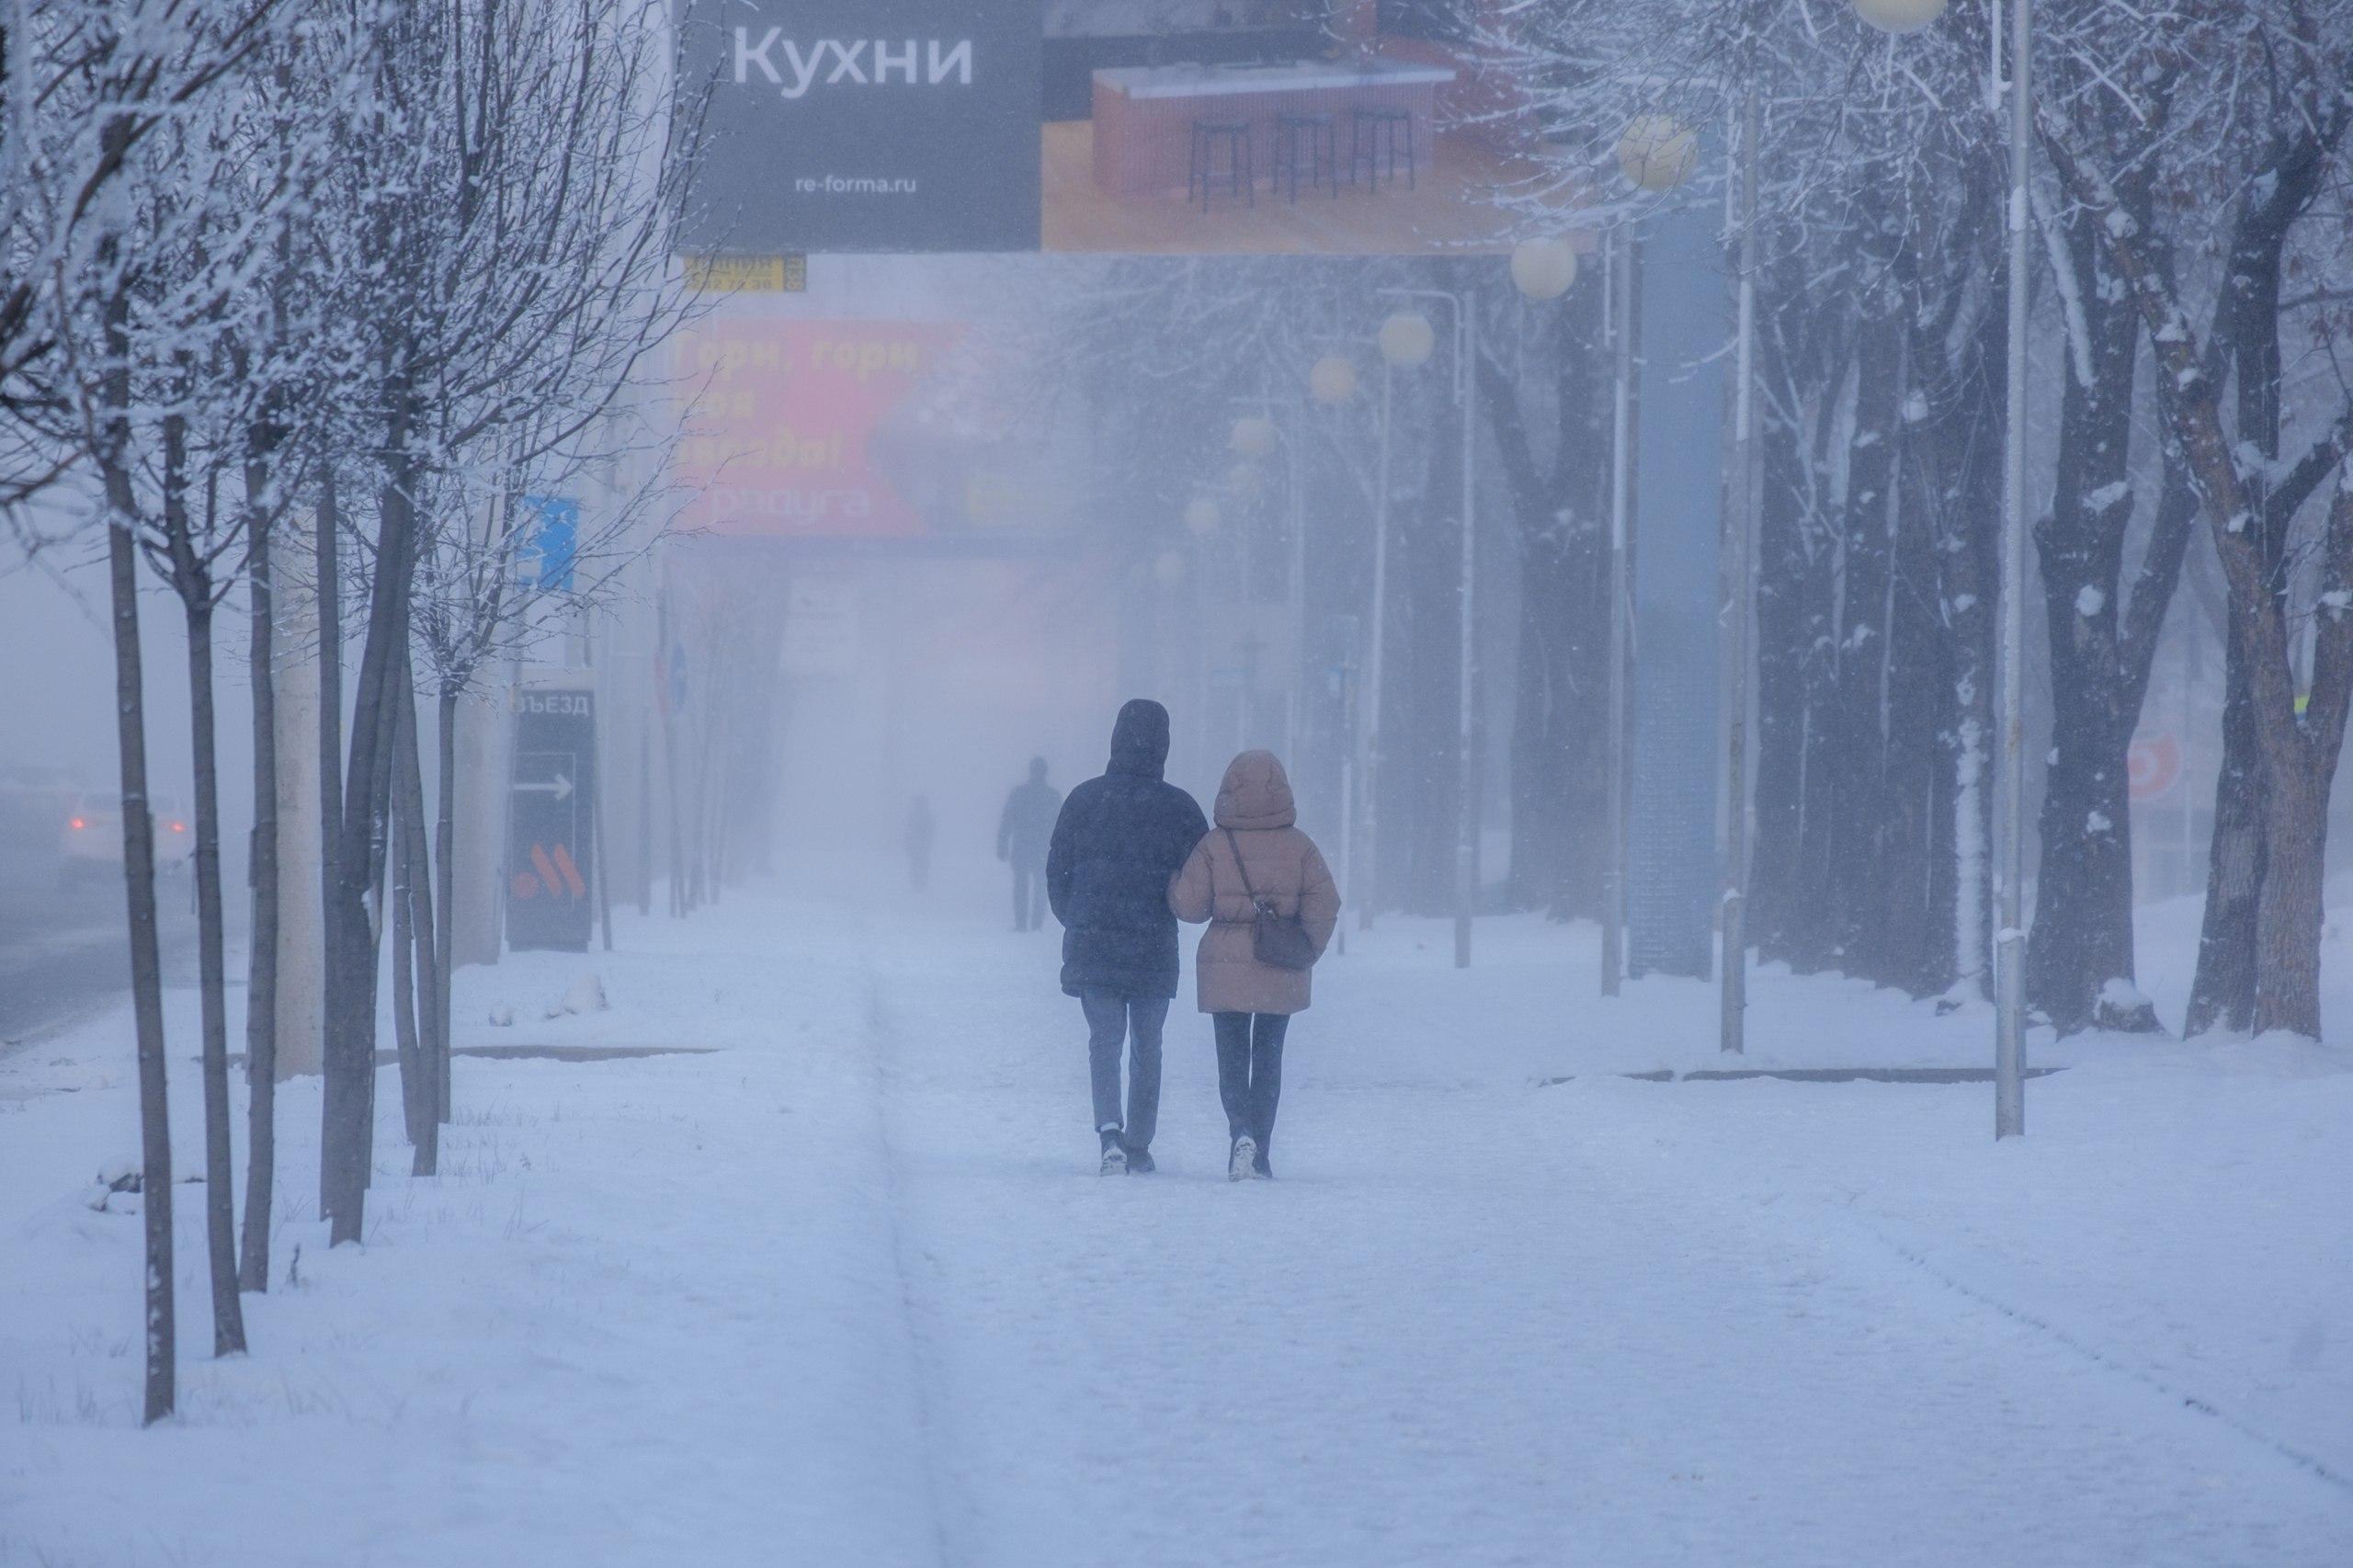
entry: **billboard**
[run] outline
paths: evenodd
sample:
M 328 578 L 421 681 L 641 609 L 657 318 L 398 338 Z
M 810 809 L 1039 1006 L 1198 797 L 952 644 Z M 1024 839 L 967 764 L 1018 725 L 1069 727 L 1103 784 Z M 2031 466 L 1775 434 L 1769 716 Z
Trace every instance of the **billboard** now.
M 1040 0 L 677 0 L 679 81 L 687 92 L 709 90 L 706 142 L 684 215 L 682 244 L 700 254 L 1031 250 L 1039 246 L 1039 121 L 1042 51 Z
M 682 531 L 713 536 L 994 551 L 1066 527 L 1070 505 L 1050 457 L 1022 437 L 1006 385 L 1018 372 L 971 348 L 969 327 L 958 322 L 718 315 L 676 336 L 676 379 L 693 400 L 673 475 L 690 496 L 675 525 Z
M 1504 251 L 1545 206 L 1566 210 L 1581 198 L 1547 161 L 1519 91 L 1455 26 L 1436 26 L 1420 9 L 1354 0 L 677 0 L 681 84 L 710 98 L 681 243 L 699 257 L 783 258 L 813 253 L 1056 251 L 1114 254 L 1476 254 Z
M 594 694 L 585 689 L 524 689 L 514 695 L 515 726 L 508 815 L 506 918 L 506 943 L 511 949 L 586 950 L 594 921 L 596 750 Z

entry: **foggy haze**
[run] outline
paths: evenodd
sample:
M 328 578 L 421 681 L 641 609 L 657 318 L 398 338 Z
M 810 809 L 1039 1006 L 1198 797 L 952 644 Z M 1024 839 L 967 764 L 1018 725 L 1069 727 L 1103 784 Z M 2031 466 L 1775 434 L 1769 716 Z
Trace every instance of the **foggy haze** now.
M 2196 1568 L 2353 1562 L 2353 1053 L 2352 795 L 2336 790 L 2353 687 L 2353 6 L 2251 0 L 2145 11 L 2098 0 L 38 0 L 0 22 L 0 1564 L 837 1564 L 881 1568 Z

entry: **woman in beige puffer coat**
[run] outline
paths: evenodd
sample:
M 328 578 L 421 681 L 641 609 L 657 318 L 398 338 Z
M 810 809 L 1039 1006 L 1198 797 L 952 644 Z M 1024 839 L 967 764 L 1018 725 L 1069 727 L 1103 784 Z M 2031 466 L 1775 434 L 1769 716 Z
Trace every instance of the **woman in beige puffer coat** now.
M 1336 929 L 1340 899 L 1326 863 L 1312 838 L 1297 828 L 1294 799 L 1280 762 L 1267 750 L 1244 751 L 1230 764 L 1217 797 L 1211 827 L 1170 884 L 1169 906 L 1181 921 L 1209 923 L 1196 955 L 1199 1009 L 1213 1017 L 1222 1096 L 1230 1123 L 1230 1179 L 1271 1176 L 1267 1150 L 1279 1094 L 1282 1051 L 1289 1017 L 1311 1005 L 1311 971 L 1264 965 L 1254 955 L 1255 894 L 1280 915 L 1299 917 L 1319 958 Z

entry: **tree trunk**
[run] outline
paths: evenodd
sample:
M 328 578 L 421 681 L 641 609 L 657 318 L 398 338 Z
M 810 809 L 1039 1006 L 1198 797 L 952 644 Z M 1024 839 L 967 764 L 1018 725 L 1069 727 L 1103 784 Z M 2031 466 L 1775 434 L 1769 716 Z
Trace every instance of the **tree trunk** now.
M 2320 941 L 2324 919 L 2323 888 L 2329 788 L 2334 759 L 2311 759 L 2303 766 L 2268 769 L 2267 843 L 2273 851 L 2259 885 L 2256 904 L 2256 988 L 2252 1027 L 2258 1033 L 2280 1029 L 2317 1040 L 2322 1033 L 2319 1003 Z
M 2063 1036 L 2096 1026 L 2154 1031 L 2154 1012 L 2143 1003 L 2113 998 L 2108 985 L 2133 980 L 2132 879 L 2126 752 L 2139 718 L 2143 684 L 2129 672 L 2123 626 L 2122 559 L 2133 506 L 2131 487 L 2133 383 L 2142 331 L 2137 312 L 2101 264 L 2095 224 L 2080 217 L 2066 223 L 2060 246 L 2083 339 L 2069 356 L 2061 403 L 2058 464 L 2052 512 L 2035 528 L 2048 632 L 2053 721 L 2041 813 L 2036 905 L 2025 967 L 2027 995 Z
M 459 696 L 455 690 L 445 689 L 438 695 L 437 718 L 438 753 L 434 865 L 435 880 L 435 1003 L 439 1050 L 438 1104 L 441 1121 L 446 1124 L 452 1114 L 450 1062 L 454 909 L 453 845 L 456 789 L 456 735 Z
M 322 1157 L 331 1172 L 331 1245 L 361 1240 L 372 1155 L 376 987 L 392 712 L 396 686 L 394 662 L 406 658 L 406 615 L 414 525 L 413 468 L 405 455 L 406 426 L 397 416 L 379 506 L 380 520 L 370 605 L 355 699 L 336 859 L 337 879 L 326 910 L 329 946 L 326 1058 L 331 1088 L 339 1078 L 342 1092 L 329 1096 Z
M 142 1205 L 144 1238 L 144 1425 L 172 1415 L 176 1401 L 171 1151 L 155 890 L 153 844 L 144 730 L 142 664 L 138 619 L 137 512 L 131 472 L 129 294 L 126 279 L 118 272 L 104 301 L 104 336 L 110 362 L 101 382 L 108 416 L 98 464 L 107 504 L 110 606 L 113 620 L 119 786 L 127 921 L 142 1137 Z M 116 115 L 105 127 L 101 145 L 118 156 L 129 143 L 129 118 Z M 103 234 L 97 254 L 101 266 L 120 263 L 120 235 Z
M 277 1064 L 277 951 L 278 937 L 278 861 L 275 731 L 277 720 L 274 672 L 274 587 L 269 518 L 258 514 L 250 519 L 248 582 L 252 619 L 250 669 L 254 733 L 254 817 L 249 860 L 251 908 L 247 994 L 248 1169 L 239 1274 L 241 1290 L 267 1290 L 275 1167 L 274 1102 Z M 259 477 L 248 470 L 247 494 L 260 492 Z
M 2063 180 L 2101 228 L 2144 319 L 2161 372 L 2157 379 L 2169 425 L 2202 497 L 2210 530 L 2231 592 L 2233 644 L 2245 672 L 2253 731 L 2262 767 L 2268 861 L 2261 880 L 2283 879 L 2279 892 L 2258 895 L 2255 1027 L 2318 1034 L 2317 958 L 2327 797 L 2353 681 L 2353 631 L 2337 601 L 2321 621 L 2309 715 L 2300 714 L 2284 590 L 2272 537 L 2285 523 L 2249 494 L 2245 476 L 2250 468 L 2223 429 L 2217 391 L 2170 280 L 2138 223 L 2066 137 L 2046 127 L 2040 141 Z M 2340 492 L 2321 541 L 2324 589 L 2353 596 L 2353 493 Z M 2273 188 L 2266 206 L 2285 201 L 2283 225 L 2310 199 L 2321 143 L 2317 137 L 2307 134 L 2302 165 L 2282 154 L 2268 173 Z M 2244 245 L 2234 245 L 2234 272 Z
M 1840 845 L 1838 819 L 1829 780 L 1835 771 L 1838 685 L 1839 551 L 1836 528 L 1828 515 L 1831 483 L 1830 449 L 1838 427 L 1837 411 L 1853 357 L 1844 350 L 1791 381 L 1790 397 L 1810 399 L 1811 428 L 1791 466 L 1798 490 L 1797 526 L 1803 572 L 1792 614 L 1797 618 L 1800 669 L 1797 838 L 1788 920 L 1784 923 L 1787 960 L 1798 973 L 1816 972 L 1831 964 L 1836 941 L 1831 885 Z
M 196 842 L 194 855 L 199 930 L 202 1095 L 204 1106 L 207 1229 L 216 1357 L 243 1352 L 245 1346 L 238 1278 L 225 1012 L 225 971 L 220 859 L 216 730 L 211 658 L 211 608 L 208 584 L 182 573 L 190 686 Z
M 319 735 L 321 911 L 324 1011 L 332 1013 L 341 994 L 336 973 L 335 916 L 341 887 L 342 765 L 341 584 L 339 566 L 339 491 L 336 472 L 330 464 L 323 474 L 314 540 L 320 676 Z M 349 1126 L 352 1096 L 360 1090 L 351 1080 L 348 1059 L 338 1057 L 333 1042 L 331 1019 L 323 1018 L 322 1068 L 323 1086 L 319 1213 L 324 1217 L 334 1213 L 337 1175 L 334 1153 L 339 1129 Z
M 2205 913 L 2184 1038 L 2195 1037 L 2219 1026 L 2243 1031 L 2256 1022 L 2261 948 L 2259 905 L 2272 864 L 2264 801 L 2269 781 L 2259 754 L 2252 686 L 2241 648 L 2240 608 L 2234 595 L 2226 657 L 2222 755 L 2218 776 Z M 2266 514 L 2258 537 L 2272 592 L 2284 612 L 2286 517 L 2270 515 L 2268 475 L 2279 458 L 2282 434 L 2281 359 L 2278 321 L 2281 258 L 2295 208 L 2292 183 L 2278 180 L 2276 167 L 2270 197 L 2243 210 L 2235 229 L 2216 330 L 2227 336 L 2234 369 L 2238 445 L 2253 460 L 2241 466 L 2248 501 Z
M 1527 358 L 1551 369 L 1554 430 L 1549 466 L 1539 467 L 1521 393 L 1523 381 L 1493 356 L 1480 358 L 1477 381 L 1515 524 L 1520 600 L 1509 778 L 1511 800 L 1510 894 L 1515 907 L 1539 909 L 1558 919 L 1600 914 L 1606 787 L 1608 552 L 1605 522 L 1608 447 L 1600 291 L 1586 290 L 1541 317 L 1540 349 Z
M 2131 848 L 2127 755 L 2136 712 L 2086 712 L 2091 705 L 2079 698 L 2056 701 L 2052 751 L 2056 759 L 2048 767 L 2040 824 L 2041 854 L 2027 970 L 2029 996 L 2062 1036 L 2095 1027 L 2147 1031 L 2156 1027 L 2153 1012 L 2143 1003 L 2121 1000 L 2105 991 L 2108 981 L 2133 981 Z M 2068 660 L 2054 656 L 2052 679 L 2056 698 L 2075 672 Z
M 401 723 L 393 804 L 400 821 L 407 892 L 404 903 L 415 943 L 415 1004 L 424 1110 L 415 1144 L 415 1175 L 437 1175 L 438 1128 L 449 1119 L 444 1092 L 447 1077 L 448 1038 L 442 1031 L 437 915 L 432 895 L 432 868 L 426 846 L 426 826 L 418 754 L 413 682 L 405 682 L 399 714 Z
M 1555 517 L 1553 528 L 1539 540 L 1522 536 L 1518 664 L 1511 762 L 1512 826 L 1511 880 L 1515 903 L 1563 919 L 1599 914 L 1602 835 L 1597 829 L 1605 812 L 1607 754 L 1599 741 L 1606 724 L 1606 636 L 1594 635 L 1607 621 L 1606 552 L 1598 530 Z
M 1458 744 L 1459 540 L 1450 508 L 1427 495 L 1423 508 L 1408 518 L 1401 535 L 1406 566 L 1404 582 L 1408 657 L 1398 668 L 1409 704 L 1400 744 L 1390 749 L 1403 787 L 1390 794 L 1391 839 L 1403 840 L 1407 855 L 1402 903 L 1408 913 L 1429 917 L 1452 912 L 1459 770 L 1454 760 Z M 1456 437 L 1440 440 L 1438 460 L 1433 462 L 1434 489 L 1444 494 L 1442 476 L 1460 461 Z
M 142 1195 L 145 1251 L 145 1374 L 143 1422 L 149 1425 L 172 1414 L 176 1403 L 175 1279 L 171 1153 L 155 892 L 152 812 L 149 806 L 143 714 L 142 670 L 137 615 L 137 557 L 130 528 L 130 480 L 118 465 L 108 461 L 106 484 L 116 506 L 108 528 L 109 579 L 114 631 L 119 761 L 129 941 L 142 1146 Z
M 2002 411 L 2006 396 L 2006 295 L 1997 287 L 1980 311 L 1977 326 L 1957 361 L 1943 355 L 1941 343 L 1915 335 L 1915 366 L 1938 362 L 1942 370 L 1921 378 L 1933 413 L 1923 437 L 1931 451 L 1929 477 L 1938 525 L 1938 574 L 1949 658 L 1949 725 L 1944 733 L 1948 815 L 1941 830 L 1950 848 L 1938 861 L 1948 878 L 1953 985 L 1966 994 L 1991 995 L 1991 746 L 1994 735 L 1995 609 L 1999 578 L 1995 524 L 2002 513 Z
M 1858 345 L 1854 422 L 1848 458 L 1848 486 L 1843 522 L 1841 597 L 1844 608 L 1837 645 L 1835 709 L 1829 716 L 1834 744 L 1824 759 L 1829 770 L 1829 800 L 1837 846 L 1830 863 L 1826 890 L 1836 937 L 1829 961 L 1847 973 L 1866 974 L 1881 867 L 1882 808 L 1881 788 L 1885 751 L 1884 711 L 1888 654 L 1887 625 L 1892 550 L 1891 526 L 1903 380 L 1901 324 L 1891 319 L 1865 323 Z
M 1933 532 L 1928 515 L 1915 506 L 1898 506 L 1890 620 L 1886 741 L 1880 792 L 1883 832 L 1878 908 L 1873 919 L 1871 977 L 1918 996 L 1942 992 L 1949 983 L 1949 903 L 1937 896 L 1934 851 L 1941 835 L 1938 831 L 1939 735 L 1950 728 L 1950 688 L 1940 619 Z
M 1809 555 L 1805 529 L 1806 440 L 1792 413 L 1772 399 L 1762 399 L 1757 412 L 1760 460 L 1756 622 L 1757 703 L 1753 846 L 1746 926 L 1761 960 L 1790 960 L 1803 907 L 1798 893 L 1807 715 Z M 1793 380 L 1779 332 L 1760 332 L 1761 357 L 1768 384 L 1787 388 Z
M 406 813 L 395 805 L 389 821 L 390 848 L 388 858 L 395 1048 L 402 1095 L 404 1129 L 415 1151 L 413 1174 L 421 1174 L 426 1129 L 437 1122 L 426 1080 L 428 1067 L 420 1051 L 414 962 L 415 935 L 411 901 L 411 834 Z M 405 772 L 401 753 L 409 745 L 413 726 L 399 724 L 395 717 L 395 778 Z

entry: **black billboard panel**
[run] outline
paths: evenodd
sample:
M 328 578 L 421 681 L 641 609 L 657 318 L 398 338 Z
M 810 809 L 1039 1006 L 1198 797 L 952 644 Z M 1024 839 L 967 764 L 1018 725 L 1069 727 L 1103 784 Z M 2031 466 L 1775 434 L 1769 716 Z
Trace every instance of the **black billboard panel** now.
M 680 86 L 688 94 L 709 89 L 703 146 L 684 217 L 683 246 L 700 253 L 1030 251 L 1040 246 L 1042 32 L 1040 0 L 678 0 Z

